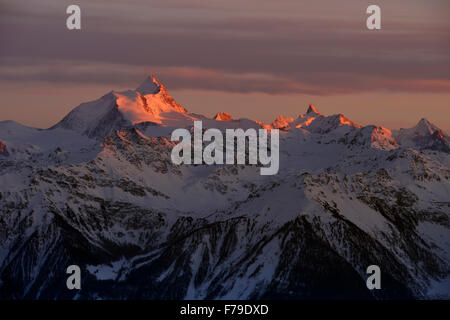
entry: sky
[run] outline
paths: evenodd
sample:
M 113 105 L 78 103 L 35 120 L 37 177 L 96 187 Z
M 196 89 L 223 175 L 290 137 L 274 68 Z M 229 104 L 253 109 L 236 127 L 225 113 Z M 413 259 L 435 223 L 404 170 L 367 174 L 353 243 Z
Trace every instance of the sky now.
M 269 123 L 279 114 L 293 118 L 305 112 L 311 102 L 324 114 L 342 113 L 360 125 L 376 124 L 395 129 L 414 126 L 423 116 L 450 134 L 450 0 L 229 0 L 130 0 L 126 1 L 108 0 L 0 0 L 0 120 L 13 120 L 31 126 L 45 128 L 54 124 L 80 103 L 96 99 L 110 91 L 136 88 L 149 74 L 153 74 L 166 86 L 173 97 L 189 111 L 210 116 L 225 110 L 235 118 L 246 117 Z M 67 30 L 66 25 L 66 7 L 75 3 L 81 7 L 81 30 Z M 366 27 L 366 9 L 370 3 L 381 7 L 381 30 L 370 31 Z

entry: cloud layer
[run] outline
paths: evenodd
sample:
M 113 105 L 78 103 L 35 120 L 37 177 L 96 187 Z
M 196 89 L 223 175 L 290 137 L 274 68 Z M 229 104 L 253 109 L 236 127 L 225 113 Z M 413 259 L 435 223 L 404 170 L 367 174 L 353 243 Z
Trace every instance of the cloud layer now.
M 269 1 L 265 0 L 227 1 L 147 1 L 134 0 L 125 4 L 118 1 L 78 1 L 82 11 L 82 31 L 68 31 L 65 27 L 67 1 L 45 0 L 30 8 L 28 1 L 18 0 L 3 6 L 0 15 L 0 37 L 2 44 L 0 51 L 0 82 L 46 82 L 54 84 L 73 84 L 101 83 L 122 86 L 134 85 L 148 72 L 155 73 L 172 88 L 208 90 L 243 93 L 330 95 L 377 91 L 408 92 L 450 92 L 450 6 L 448 2 L 437 0 L 427 1 L 378 1 L 382 9 L 382 30 L 373 32 L 365 29 L 365 16 L 366 1 L 351 0 L 344 3 L 335 1 Z

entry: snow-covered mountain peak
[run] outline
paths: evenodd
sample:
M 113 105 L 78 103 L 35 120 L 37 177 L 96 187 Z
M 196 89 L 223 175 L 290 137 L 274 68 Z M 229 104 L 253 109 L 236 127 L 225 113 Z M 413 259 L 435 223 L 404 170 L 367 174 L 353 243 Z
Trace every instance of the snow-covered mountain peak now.
M 159 82 L 154 76 L 150 76 L 135 90 L 131 90 L 119 92 L 113 91 L 94 101 L 84 103 L 74 109 L 56 125 L 53 128 L 61 127 L 65 129 L 69 129 L 90 137 L 102 138 L 115 130 L 129 127 L 142 122 L 152 122 L 160 124 L 169 125 L 171 121 L 179 121 L 184 119 L 193 120 L 187 114 L 187 110 L 177 103 L 168 92 L 164 85 Z
M 310 105 L 306 114 L 298 117 L 292 125 L 292 127 L 301 128 L 305 129 L 312 133 L 318 133 L 322 134 L 327 133 L 336 129 L 340 127 L 353 128 L 353 129 L 362 127 L 347 118 L 341 114 L 337 114 L 329 116 L 325 116 L 317 111 L 317 110 L 314 106 Z
M 366 145 L 376 149 L 385 150 L 391 150 L 399 148 L 397 141 L 393 138 L 390 130 L 380 126 L 370 125 L 360 129 L 356 134 L 354 142 L 358 142 L 362 145 Z
M 276 129 L 287 129 L 291 126 L 290 125 L 294 120 L 293 118 L 285 117 L 281 115 L 280 115 L 272 122 L 271 127 L 271 128 Z
M 417 124 L 416 126 L 412 128 L 417 135 L 426 135 L 434 133 L 437 129 L 438 130 L 440 129 L 434 125 L 426 119 L 424 118 L 422 118 Z
M 138 92 L 144 95 L 151 94 L 156 94 L 160 91 L 161 85 L 154 75 L 149 75 L 144 81 L 136 90 Z
M 405 147 L 413 147 L 419 149 L 426 149 L 437 150 L 445 152 L 450 153 L 450 140 L 448 136 L 439 128 L 423 117 L 414 127 L 406 129 L 401 129 L 394 132 L 394 137 Z
M 307 110 L 306 114 L 309 115 L 322 115 L 317 109 L 314 105 L 310 104 Z
M 220 112 L 215 115 L 214 120 L 221 121 L 232 121 L 233 119 L 230 114 L 229 114 L 226 112 Z
M 175 101 L 167 91 L 163 85 L 159 85 L 158 93 L 151 93 L 143 94 L 139 91 L 130 91 L 114 93 L 116 97 L 116 103 L 120 112 L 124 117 L 127 120 L 134 124 L 142 122 L 152 122 L 164 124 L 165 114 L 172 113 L 187 113 L 187 110 Z M 143 92 L 147 92 L 144 89 Z

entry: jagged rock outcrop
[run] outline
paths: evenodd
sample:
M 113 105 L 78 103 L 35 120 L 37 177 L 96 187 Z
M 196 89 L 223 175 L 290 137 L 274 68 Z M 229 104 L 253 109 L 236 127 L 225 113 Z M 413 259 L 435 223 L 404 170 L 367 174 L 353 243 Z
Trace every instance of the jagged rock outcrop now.
M 216 114 L 213 119 L 219 121 L 231 121 L 233 120 L 231 116 L 231 115 L 227 114 L 229 113 L 224 112 L 220 112 Z

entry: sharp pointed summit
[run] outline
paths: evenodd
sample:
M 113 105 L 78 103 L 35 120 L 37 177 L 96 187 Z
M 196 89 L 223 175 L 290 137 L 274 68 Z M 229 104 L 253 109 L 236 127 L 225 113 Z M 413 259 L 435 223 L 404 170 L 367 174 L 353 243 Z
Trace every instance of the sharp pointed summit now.
M 66 129 L 73 130 L 83 135 L 102 138 L 106 135 L 117 129 L 126 128 L 141 122 L 151 122 L 159 124 L 167 124 L 192 118 L 187 115 L 187 110 L 177 103 L 162 84 L 153 75 L 149 75 L 145 80 L 136 90 L 130 90 L 122 92 L 117 92 L 113 91 L 107 94 L 100 99 L 82 104 L 73 110 L 57 124 L 54 128 L 62 127 Z
M 233 120 L 231 116 L 231 115 L 226 112 L 219 112 L 219 114 L 218 112 L 214 118 L 214 120 L 221 121 L 231 121 Z
M 422 118 L 414 127 L 406 129 L 401 129 L 393 133 L 395 137 L 403 146 L 408 147 L 412 147 L 420 150 L 424 149 L 437 150 L 445 152 L 450 154 L 450 139 L 441 129 L 424 118 Z
M 314 105 L 310 104 L 307 110 L 306 114 L 316 114 L 321 115 L 321 114 Z
M 318 133 L 322 134 L 327 133 L 336 129 L 342 127 L 346 128 L 350 130 L 361 128 L 361 126 L 348 119 L 344 115 L 340 114 L 335 114 L 330 116 L 326 116 L 318 111 L 314 105 L 310 104 L 307 110 L 306 114 L 302 114 L 293 122 L 291 126 L 293 127 L 305 129 L 312 133 Z
M 149 76 L 144 80 L 144 82 L 135 90 L 138 92 L 144 95 L 151 94 L 157 94 L 161 89 L 161 85 L 160 83 L 153 74 Z
M 423 118 L 415 125 L 417 126 L 413 127 L 414 131 L 417 135 L 428 135 L 434 133 L 435 131 L 440 130 L 439 128 L 424 118 Z

